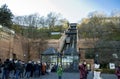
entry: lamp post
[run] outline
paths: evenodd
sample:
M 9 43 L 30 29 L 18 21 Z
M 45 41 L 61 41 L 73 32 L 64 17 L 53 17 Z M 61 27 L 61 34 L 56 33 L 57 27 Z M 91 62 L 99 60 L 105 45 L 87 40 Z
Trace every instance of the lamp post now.
M 97 52 L 96 57 L 96 62 L 98 65 L 98 58 L 99 56 Z
M 57 65 L 61 64 L 60 65 L 62 66 L 62 55 L 59 51 L 58 53 L 57 58 Z
M 22 55 L 24 56 L 24 63 L 26 59 L 25 60 L 26 56 L 26 54 Z
M 7 58 L 11 58 L 12 55 L 11 50 L 12 48 L 10 47 L 14 46 L 12 44 L 13 40 L 12 42 L 12 34 L 10 30 L 10 34 L 9 45 L 9 57 Z

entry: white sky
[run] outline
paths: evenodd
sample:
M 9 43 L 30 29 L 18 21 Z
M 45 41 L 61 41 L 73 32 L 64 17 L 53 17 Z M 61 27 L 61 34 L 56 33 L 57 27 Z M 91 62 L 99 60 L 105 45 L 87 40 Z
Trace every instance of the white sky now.
M 69 20 L 71 22 L 77 22 L 81 20 L 82 18 L 87 16 L 89 12 L 91 12 L 96 10 L 100 10 L 96 3 L 95 5 L 94 2 L 90 2 L 89 0 L 0 0 L 0 6 L 6 3 L 7 4 L 9 9 L 11 10 L 14 15 L 30 15 L 28 14 L 38 13 L 42 16 L 46 16 L 48 13 L 53 12 L 59 13 L 62 14 L 63 18 L 65 18 Z M 102 8 L 103 10 L 105 9 L 103 8 Z
M 0 0 L 0 4 L 1 3 L 0 5 L 6 3 L 8 6 L 8 8 L 10 8 L 12 12 L 16 15 L 25 15 L 28 14 L 26 15 L 33 13 L 41 13 L 39 14 L 44 15 L 50 12 L 50 11 L 54 11 L 57 9 L 47 0 Z

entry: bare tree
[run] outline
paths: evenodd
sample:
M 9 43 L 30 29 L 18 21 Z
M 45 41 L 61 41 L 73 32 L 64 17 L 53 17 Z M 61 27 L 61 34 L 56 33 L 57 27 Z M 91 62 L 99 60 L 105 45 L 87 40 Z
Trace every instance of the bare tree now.
M 47 16 L 47 20 L 46 21 L 48 26 L 51 28 L 55 27 L 56 22 L 58 21 L 59 16 L 60 15 L 52 12 L 50 12 Z
M 44 28 L 46 25 L 46 19 L 43 15 L 42 17 L 40 17 L 39 21 L 40 25 Z
M 94 12 L 90 12 L 88 15 L 89 18 L 94 17 L 106 17 L 106 13 L 104 12 L 97 11 L 93 11 Z
M 120 11 L 118 10 L 114 10 L 111 12 L 111 16 L 114 17 L 120 17 Z

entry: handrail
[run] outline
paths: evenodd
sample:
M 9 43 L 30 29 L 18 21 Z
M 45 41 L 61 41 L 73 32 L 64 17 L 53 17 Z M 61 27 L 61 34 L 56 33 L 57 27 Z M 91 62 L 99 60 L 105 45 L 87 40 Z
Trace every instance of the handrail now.
M 63 33 L 61 38 L 59 40 L 59 47 L 58 51 L 61 52 L 63 48 L 65 41 L 66 37 L 65 33 Z

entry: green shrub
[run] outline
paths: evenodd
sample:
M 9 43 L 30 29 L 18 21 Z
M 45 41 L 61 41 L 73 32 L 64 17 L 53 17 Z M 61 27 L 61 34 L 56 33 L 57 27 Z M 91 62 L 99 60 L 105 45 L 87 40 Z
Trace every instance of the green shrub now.
M 50 39 L 58 39 L 62 36 L 59 34 L 57 35 L 52 35 L 51 34 Z
M 102 69 L 102 73 L 113 74 L 115 74 L 115 69 Z

